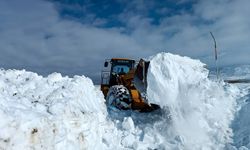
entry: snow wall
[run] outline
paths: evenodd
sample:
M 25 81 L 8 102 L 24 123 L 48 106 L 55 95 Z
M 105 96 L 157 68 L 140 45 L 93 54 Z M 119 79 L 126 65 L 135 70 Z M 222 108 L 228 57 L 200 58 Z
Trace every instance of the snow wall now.
M 148 97 L 151 102 L 161 105 L 162 111 L 160 112 L 144 114 L 128 111 L 122 112 L 120 115 L 123 119 L 114 120 L 106 109 L 103 96 L 100 90 L 95 88 L 91 80 L 84 76 L 76 76 L 72 78 L 64 77 L 57 73 L 53 73 L 47 77 L 40 76 L 35 73 L 29 72 L 22 70 L 0 70 L 0 149 L 71 149 L 75 150 L 80 149 L 111 149 L 158 149 L 162 150 L 166 149 L 187 150 L 211 149 L 215 150 L 224 148 L 226 144 L 231 142 L 232 132 L 230 128 L 230 124 L 234 116 L 236 103 L 235 100 L 240 91 L 235 87 L 229 86 L 222 83 L 214 82 L 208 79 L 208 71 L 200 61 L 167 53 L 161 53 L 149 58 L 151 61 L 148 74 Z
M 106 116 L 105 111 L 104 100 L 101 92 L 96 89 L 90 79 L 83 76 L 75 76 L 74 78 L 62 77 L 60 74 L 56 73 L 49 75 L 46 79 L 34 73 L 24 71 L 10 70 L 1 70 L 0 73 L 0 141 L 0 149 L 67 149 L 94 149 L 92 148 L 100 149 L 103 147 L 102 142 L 102 138 L 100 124 L 104 121 Z

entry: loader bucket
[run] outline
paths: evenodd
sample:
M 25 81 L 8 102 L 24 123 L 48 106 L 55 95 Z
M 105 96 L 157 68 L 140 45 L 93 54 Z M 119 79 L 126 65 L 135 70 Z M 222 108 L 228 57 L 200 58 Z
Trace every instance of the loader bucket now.
M 138 91 L 145 104 L 144 103 L 144 107 L 141 110 L 141 112 L 150 112 L 159 109 L 160 107 L 159 105 L 153 104 L 148 102 L 147 93 L 147 75 L 150 62 L 142 59 L 139 62 L 135 71 L 134 79 L 133 82 L 135 87 Z
M 134 82 L 134 84 L 136 88 L 141 94 L 141 95 L 144 99 L 146 102 L 147 100 L 146 94 L 147 90 L 147 75 L 148 69 L 150 62 L 148 61 L 144 61 L 146 60 L 141 59 L 139 62 L 135 71 Z

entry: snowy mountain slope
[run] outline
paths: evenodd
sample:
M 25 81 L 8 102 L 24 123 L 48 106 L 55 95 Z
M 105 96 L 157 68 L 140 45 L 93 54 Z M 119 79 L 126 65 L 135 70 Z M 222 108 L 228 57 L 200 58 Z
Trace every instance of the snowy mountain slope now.
M 206 149 L 220 150 L 230 143 L 233 143 L 234 139 L 233 134 L 236 130 L 230 126 L 235 114 L 239 109 L 239 100 L 247 94 L 247 92 L 242 92 L 240 87 L 235 86 L 231 86 L 222 82 L 218 83 L 208 79 L 208 70 L 204 69 L 204 64 L 197 60 L 166 53 L 161 53 L 149 58 L 151 60 L 150 69 L 148 73 L 148 95 L 151 102 L 161 104 L 162 109 L 152 113 L 139 113 L 131 111 L 121 111 L 107 110 L 103 96 L 100 90 L 93 85 L 92 81 L 84 76 L 76 76 L 72 78 L 64 77 L 57 73 L 52 74 L 47 77 L 38 76 L 37 74 L 21 70 L 0 70 L 0 149 L 92 149 L 119 149 L 158 149 L 162 150 L 167 149 L 181 150 Z M 235 148 L 238 147 L 234 145 L 229 148 Z
M 220 75 L 225 79 L 250 79 L 250 65 L 235 65 L 237 66 L 225 67 L 220 69 Z

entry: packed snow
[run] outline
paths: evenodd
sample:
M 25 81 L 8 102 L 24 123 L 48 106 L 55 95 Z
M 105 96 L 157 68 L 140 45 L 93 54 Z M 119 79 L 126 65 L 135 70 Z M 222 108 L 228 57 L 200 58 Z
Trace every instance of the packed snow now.
M 245 86 L 227 84 L 222 81 L 215 81 L 208 78 L 209 72 L 200 61 L 168 53 L 160 53 L 147 59 L 151 61 L 148 73 L 148 83 L 147 94 L 149 101 L 160 105 L 161 109 L 151 113 L 141 113 L 133 111 L 120 111 L 107 109 L 104 97 L 99 89 L 93 85 L 92 80 L 84 76 L 63 77 L 58 73 L 53 73 L 47 77 L 43 77 L 31 72 L 23 70 L 0 70 L 0 149 L 12 149 L 16 150 L 23 149 L 70 149 L 74 150 L 81 149 L 111 149 L 135 149 L 142 150 L 149 149 L 198 150 L 245 149 L 250 148 L 250 132 L 248 115 L 250 86 L 246 84 Z
M 0 125 L 0 147 L 3 149 L 67 149 L 102 148 L 101 129 L 99 127 L 103 122 L 106 115 L 103 97 L 100 91 L 96 90 L 91 80 L 85 77 L 81 77 L 77 76 L 73 78 L 63 77 L 59 74 L 55 73 L 50 75 L 46 78 L 41 77 L 34 73 L 24 71 L 8 70 L 1 70 L 0 75 L 0 100 L 0 116 L 1 120 Z M 94 138 L 96 142 L 92 142 Z

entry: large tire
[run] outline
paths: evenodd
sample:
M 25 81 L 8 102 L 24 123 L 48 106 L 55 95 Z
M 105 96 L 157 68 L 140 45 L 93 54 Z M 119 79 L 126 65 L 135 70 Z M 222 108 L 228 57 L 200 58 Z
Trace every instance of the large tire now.
M 128 90 L 125 86 L 121 85 L 115 85 L 111 87 L 110 87 L 109 91 L 107 95 L 106 100 L 108 106 L 116 107 L 116 108 L 125 110 L 130 109 L 131 109 L 131 105 L 132 101 L 130 97 L 130 94 Z

